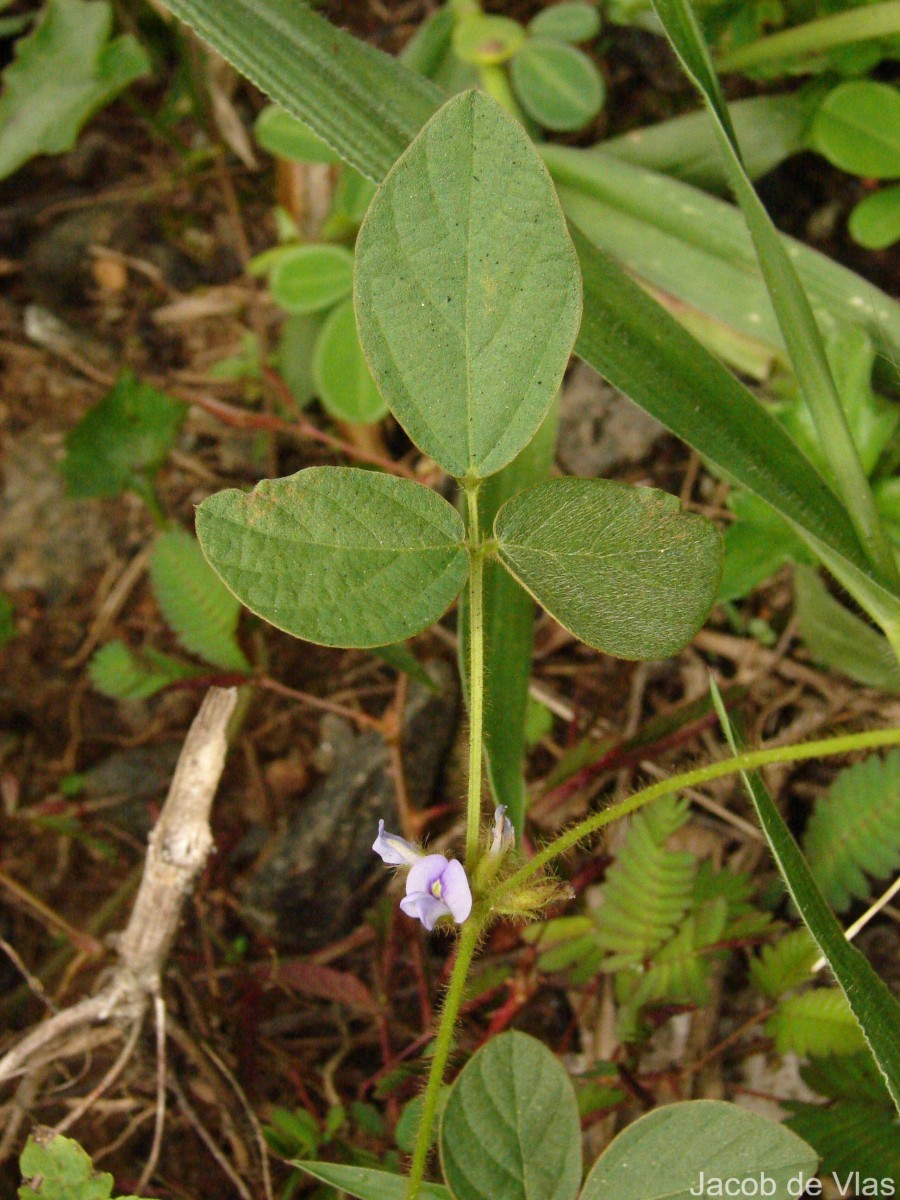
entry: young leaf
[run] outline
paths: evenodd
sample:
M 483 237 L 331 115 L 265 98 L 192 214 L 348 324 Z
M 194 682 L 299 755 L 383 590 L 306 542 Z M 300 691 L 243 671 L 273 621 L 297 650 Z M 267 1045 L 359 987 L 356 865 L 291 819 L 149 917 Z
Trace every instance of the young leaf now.
M 469 91 L 447 103 L 397 162 L 371 204 L 357 241 L 355 299 L 360 339 L 373 374 L 392 411 L 419 447 L 454 476 L 483 477 L 503 468 L 530 441 L 540 425 L 560 384 L 581 320 L 581 283 L 575 256 L 551 182 L 522 127 L 491 98 Z
M 257 118 L 254 128 L 256 139 L 260 146 L 271 154 L 299 162 L 334 164 L 340 163 L 340 157 L 305 124 L 277 105 L 272 104 L 263 109 Z
M 151 553 L 149 571 L 155 596 L 165 619 L 186 650 L 225 671 L 249 671 L 250 665 L 237 643 L 236 632 L 241 610 L 240 603 L 222 582 L 207 562 L 195 537 L 181 529 L 170 529 L 159 535 Z
M 372 1168 L 303 1160 L 291 1164 L 343 1193 L 361 1200 L 403 1200 L 407 1193 L 407 1182 L 405 1178 Z M 421 1185 L 419 1192 L 420 1200 L 453 1200 L 450 1191 L 441 1185 L 426 1182 Z
M 790 525 L 769 505 L 751 492 L 736 488 L 729 495 L 727 502 L 736 519 L 727 527 L 724 537 L 724 568 L 718 596 L 720 602 L 743 598 L 778 571 L 786 561 L 813 562 L 815 557 Z
M 137 380 L 130 372 L 124 372 L 109 393 L 91 409 L 66 438 L 66 455 L 60 466 L 70 496 L 78 498 L 116 495 L 141 483 L 141 477 L 152 475 L 160 466 L 174 443 L 187 412 L 187 405 Z
M 542 37 L 570 43 L 580 43 L 592 39 L 599 33 L 601 24 L 599 11 L 596 5 L 576 0 L 563 0 L 540 11 L 530 22 L 528 28 L 529 33 L 536 37 Z
M 814 661 L 840 672 L 865 685 L 900 695 L 900 667 L 887 639 L 874 628 L 849 610 L 831 595 L 818 575 L 808 567 L 798 566 L 793 573 L 798 630 Z
M 805 926 L 787 932 L 771 944 L 764 946 L 759 954 L 750 961 L 750 978 L 754 985 L 768 997 L 775 998 L 793 990 L 812 977 L 812 968 L 818 957 L 818 948 Z
M 683 648 L 703 622 L 713 604 L 722 570 L 722 547 L 719 533 L 710 521 L 683 511 L 677 498 L 656 489 L 636 488 L 610 481 L 567 478 L 548 481 L 510 499 L 498 513 L 494 529 L 501 561 L 546 610 L 588 645 L 625 658 L 649 659 L 666 657 Z
M 507 61 L 525 41 L 525 30 L 519 22 L 508 17 L 484 14 L 479 11 L 464 13 L 458 21 L 452 37 L 453 50 L 462 61 L 480 66 L 495 65 Z
M 312 366 L 315 347 L 324 322 L 320 314 L 296 315 L 287 318 L 282 325 L 278 340 L 277 355 L 278 370 L 296 402 L 302 406 L 307 405 L 317 393 Z
M 670 795 L 661 799 L 632 818 L 620 850 L 602 886 L 603 905 L 598 922 L 597 943 L 607 953 L 602 968 L 608 972 L 639 967 L 673 937 L 676 928 L 691 908 L 698 860 L 691 853 L 667 849 L 667 840 L 689 819 L 689 802 Z
M 387 407 L 373 379 L 360 347 L 352 301 L 348 298 L 332 312 L 323 325 L 316 344 L 313 360 L 313 376 L 318 394 L 328 412 L 336 418 L 357 423 L 372 423 L 381 419 L 387 411 Z
M 89 662 L 88 671 L 93 687 L 103 695 L 115 699 L 147 699 L 173 683 L 196 674 L 195 668 L 161 652 L 148 648 L 142 651 L 135 651 L 119 640 L 113 640 L 97 650 Z
M 0 179 L 7 176 L 36 154 L 57 154 L 72 148 L 83 125 L 100 109 L 151 68 L 148 56 L 135 38 L 128 34 L 109 40 L 113 18 L 113 6 L 105 0 L 50 0 L 38 27 L 16 43 L 16 58 L 3 74 L 5 87 L 0 104 Z
M 113 1186 L 113 1175 L 95 1171 L 90 1157 L 76 1141 L 42 1128 L 29 1138 L 20 1158 L 20 1170 L 25 1181 L 18 1191 L 19 1200 L 110 1200 Z M 135 1196 L 121 1196 L 117 1200 L 140 1200 Z
M 263 481 L 249 494 L 232 489 L 210 496 L 197 510 L 197 533 L 204 553 L 224 582 L 247 607 L 274 625 L 298 637 L 331 646 L 376 647 L 406 639 L 436 621 L 460 591 L 469 571 L 462 519 L 452 506 L 427 487 L 391 476 L 352 468 L 306 468 L 287 478 Z
M 269 280 L 273 298 L 286 312 L 310 314 L 329 308 L 350 295 L 352 288 L 354 259 L 350 251 L 340 246 L 324 244 L 297 246 L 279 256 Z
M 859 1024 L 850 1009 L 846 997 L 839 987 L 808 990 L 783 1000 L 765 1024 L 766 1032 L 775 1038 L 776 1048 L 779 1054 L 793 1052 L 802 1055 L 854 1054 L 865 1047 L 865 1040 Z
M 813 121 L 811 137 L 813 146 L 833 164 L 846 171 L 866 177 L 892 179 L 900 176 L 900 89 L 889 84 L 870 80 L 852 80 L 840 84 L 825 97 Z
M 585 1183 L 580 1200 L 686 1200 L 700 1194 L 701 1179 L 727 1181 L 737 1195 L 749 1195 L 751 1186 L 758 1186 L 762 1172 L 774 1182 L 770 1200 L 787 1200 L 796 1190 L 789 1191 L 789 1181 L 814 1175 L 818 1160 L 815 1150 L 781 1125 L 733 1104 L 710 1100 L 696 1100 L 659 1107 L 626 1127 L 598 1158 Z
M 581 1179 L 581 1145 L 577 1103 L 570 1079 L 556 1056 L 535 1038 L 514 1031 L 493 1038 L 470 1059 L 453 1086 L 442 1116 L 440 1140 L 442 1171 L 456 1200 L 575 1200 Z
M 848 224 L 849 231 L 856 242 L 866 248 L 875 250 L 888 248 L 900 239 L 900 184 L 884 188 L 867 196 L 855 206 L 850 216 Z
M 847 768 L 838 775 L 825 795 L 818 799 L 806 829 L 803 844 L 813 874 L 826 899 L 839 911 L 845 911 L 855 899 L 867 899 L 872 891 L 867 875 L 883 880 L 900 868 L 900 752 L 894 751 L 883 758 L 873 755 Z
M 559 132 L 571 132 L 581 129 L 597 116 L 604 102 L 605 87 L 594 63 L 581 51 L 563 42 L 537 37 L 526 42 L 513 59 L 510 68 L 511 78 L 516 94 L 527 114 L 545 128 Z

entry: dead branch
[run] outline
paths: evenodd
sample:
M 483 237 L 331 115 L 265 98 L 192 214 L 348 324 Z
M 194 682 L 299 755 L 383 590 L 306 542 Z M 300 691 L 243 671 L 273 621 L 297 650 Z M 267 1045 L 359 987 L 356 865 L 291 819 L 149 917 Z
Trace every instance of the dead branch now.
M 66 1048 L 78 1031 L 97 1022 L 117 1022 L 133 1037 L 133 1026 L 142 1024 L 150 1001 L 159 999 L 161 974 L 180 919 L 183 904 L 214 845 L 209 823 L 210 808 L 223 771 L 227 745 L 226 730 L 237 701 L 237 689 L 212 688 L 207 694 L 185 740 L 163 810 L 150 838 L 141 884 L 129 922 L 117 940 L 118 962 L 104 990 L 54 1015 L 31 1032 L 0 1059 L 0 1083 L 28 1070 L 37 1053 L 57 1042 L 56 1055 L 66 1056 Z

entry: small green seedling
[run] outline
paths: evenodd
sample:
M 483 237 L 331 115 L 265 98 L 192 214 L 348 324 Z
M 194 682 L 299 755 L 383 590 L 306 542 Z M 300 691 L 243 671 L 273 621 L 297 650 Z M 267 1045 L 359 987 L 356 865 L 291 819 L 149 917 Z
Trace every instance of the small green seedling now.
M 37 26 L 17 41 L 14 60 L 3 72 L 4 89 L 0 105 L 0 179 L 5 178 L 34 156 L 41 154 L 58 154 L 73 148 L 82 127 L 93 115 L 151 69 L 149 57 L 131 33 L 112 38 L 113 5 L 106 0 L 50 0 Z
M 62 1136 L 49 1129 L 40 1129 L 28 1139 L 20 1158 L 20 1169 L 24 1181 L 18 1190 L 19 1200 L 111 1200 L 114 1180 L 111 1174 L 95 1171 L 91 1159 L 76 1141 Z M 118 1196 L 115 1200 L 140 1200 L 139 1196 Z

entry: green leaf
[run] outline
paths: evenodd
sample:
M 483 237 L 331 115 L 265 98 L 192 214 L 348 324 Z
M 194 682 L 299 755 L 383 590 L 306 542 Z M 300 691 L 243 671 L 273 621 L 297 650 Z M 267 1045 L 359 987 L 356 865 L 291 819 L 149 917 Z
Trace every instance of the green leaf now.
M 814 1092 L 830 1098 L 855 1100 L 883 1107 L 893 1116 L 893 1108 L 890 1096 L 870 1054 L 866 1050 L 852 1056 L 814 1058 L 801 1067 L 801 1075 L 804 1081 Z
M 651 963 L 641 978 L 630 1004 L 638 1008 L 663 1001 L 680 1004 L 705 1005 L 709 999 L 708 979 L 714 947 L 727 937 L 728 902 L 723 895 L 699 906 L 685 917 L 671 939 L 656 952 Z
M 857 1171 L 860 1179 L 894 1180 L 900 1176 L 900 1141 L 897 1118 L 890 1109 L 854 1101 L 828 1106 L 789 1102 L 783 1105 L 792 1114 L 784 1123 L 813 1147 L 822 1158 L 822 1172 L 837 1177 L 846 1194 L 853 1192 Z
M 828 557 L 830 568 L 890 615 L 889 597 L 880 593 L 870 578 L 853 529 L 835 496 L 750 393 L 589 240 L 575 233 L 586 281 L 587 302 L 578 352 L 608 379 L 734 479 L 760 495 L 816 543 L 816 552 Z M 169 8 L 196 26 L 228 60 L 320 131 L 348 162 L 379 180 L 439 103 L 440 91 L 383 54 L 343 33 L 312 11 L 289 0 L 238 0 L 226 10 L 215 0 L 170 0 Z M 793 243 L 790 249 L 817 283 L 823 305 L 837 306 L 841 317 L 861 316 L 889 364 L 900 345 L 899 311 L 886 296 L 822 256 Z M 702 212 L 700 221 L 682 209 L 695 208 L 703 193 L 603 157 L 593 174 L 595 188 L 616 166 L 628 171 L 627 205 L 653 200 L 652 210 L 677 217 L 705 238 L 713 227 L 734 246 L 739 222 L 731 207 L 706 196 L 716 213 Z M 680 274 L 682 285 L 698 278 L 707 292 L 724 272 L 723 260 L 717 258 L 713 269 L 685 269 Z M 544 155 L 575 155 L 579 167 L 592 159 L 560 147 L 542 147 Z M 722 295 L 746 296 L 751 284 L 744 272 L 738 285 L 723 290 Z M 662 187 L 683 188 L 685 195 L 664 203 L 658 199 Z M 644 222 L 634 244 L 646 244 L 653 230 Z M 766 319 L 761 306 L 744 304 L 745 315 Z M 718 229 L 724 214 L 730 218 L 723 235 Z M 606 226 L 597 226 L 590 235 L 598 239 Z
M 874 584 L 845 512 L 823 480 L 751 394 L 588 239 L 576 232 L 588 301 L 577 351 L 607 378 L 735 480 L 768 501 L 809 539 L 837 575 L 891 619 L 890 596 Z M 350 163 L 376 180 L 382 177 L 441 100 L 442 92 L 395 61 L 340 31 L 312 11 L 289 0 L 236 0 L 225 9 L 217 0 L 169 0 L 171 11 L 190 21 L 215 48 L 274 97 L 313 125 Z M 843 317 L 864 319 L 887 364 L 896 359 L 900 336 L 897 305 L 857 276 L 796 243 L 789 247 L 816 283 L 823 307 L 816 313 L 820 320 L 833 308 Z M 704 194 L 678 183 L 602 157 L 593 173 L 594 187 L 617 166 L 628 173 L 627 205 L 646 203 L 692 226 L 705 238 L 716 223 L 705 209 L 699 221 L 691 213 Z M 723 259 L 716 258 L 713 268 L 682 269 L 677 295 L 696 278 L 707 292 L 724 273 Z M 738 219 L 731 207 L 706 196 L 718 217 L 729 216 L 726 244 L 736 246 Z M 738 285 L 720 290 L 721 297 L 746 296 L 752 283 L 743 271 Z M 545 157 L 574 154 L 579 167 L 592 159 L 561 147 L 542 147 Z M 766 320 L 765 306 L 744 303 L 737 311 Z M 682 200 L 660 201 L 661 187 L 684 188 Z M 652 239 L 653 227 L 643 222 L 633 243 L 639 247 Z M 590 230 L 595 242 L 607 230 L 608 221 Z M 877 8 L 900 7 L 897 0 Z M 858 11 L 844 14 L 856 22 Z
M 718 80 L 694 12 L 687 0 L 652 0 L 667 34 L 687 73 L 702 93 L 715 126 L 723 158 L 736 196 L 743 211 L 797 379 L 814 418 L 820 441 L 827 455 L 839 492 L 878 580 L 895 591 L 900 589 L 900 575 L 881 523 L 843 411 L 811 305 L 785 247 L 745 173 L 738 146 Z
M 848 941 L 842 928 L 824 898 L 800 849 L 768 792 L 757 776 L 741 774 L 782 877 L 795 904 L 846 997 L 896 1105 L 900 1110 L 900 1044 L 895 1033 L 900 1026 L 900 1004 L 861 953 Z M 733 752 L 737 754 L 737 747 L 723 702 L 715 684 L 711 681 L 711 689 L 723 730 Z
M 149 571 L 155 596 L 165 619 L 185 649 L 224 671 L 249 671 L 251 666 L 237 643 L 236 636 L 241 604 L 222 582 L 207 562 L 195 537 L 181 529 L 170 529 L 159 535 L 151 553 Z
M 853 613 L 831 595 L 818 575 L 812 569 L 797 567 L 794 576 L 795 603 L 799 631 L 814 661 L 844 674 L 865 685 L 900 695 L 900 667 L 887 639 L 869 624 Z
M 843 770 L 816 804 L 804 835 L 803 846 L 816 881 L 828 901 L 839 911 L 845 911 L 855 899 L 868 899 L 872 890 L 867 874 L 880 880 L 889 877 L 900 867 L 900 752 L 894 751 L 883 758 L 873 755 Z
M 140 651 L 131 650 L 123 641 L 113 640 L 96 651 L 89 664 L 88 671 L 92 684 L 97 691 L 110 698 L 131 700 L 149 698 L 173 683 L 197 674 L 195 668 L 172 657 L 150 648 Z
M 530 39 L 517 53 L 511 64 L 510 73 L 517 97 L 528 115 L 545 128 L 558 132 L 571 132 L 581 129 L 597 116 L 604 102 L 605 88 L 594 62 L 581 51 L 570 45 L 544 37 Z
M 423 485 L 358 468 L 308 468 L 284 479 L 264 480 L 249 494 L 232 489 L 211 496 L 197 509 L 197 533 L 205 555 L 226 584 L 246 606 L 272 624 L 300 638 L 332 646 L 376 647 L 406 639 L 436 621 L 456 597 L 467 577 L 468 562 L 462 518 L 444 499 Z
M 372 653 L 383 660 L 390 667 L 409 676 L 410 680 L 433 692 L 438 692 L 439 688 L 424 666 L 408 647 L 406 643 L 402 642 L 373 648 Z
M 534 36 L 546 38 L 564 42 L 579 43 L 593 39 L 599 33 L 601 25 L 599 10 L 594 4 L 585 3 L 580 0 L 562 0 L 561 3 L 552 4 L 538 13 L 528 25 L 528 32 Z
M 770 506 L 751 492 L 741 489 L 729 493 L 728 506 L 734 513 L 736 519 L 728 525 L 724 537 L 724 569 L 717 599 L 722 602 L 743 598 L 778 571 L 786 561 L 813 562 L 816 558 L 787 522 Z
M 398 1147 L 405 1153 L 412 1154 L 414 1149 L 425 1098 L 424 1092 L 415 1097 L 405 1105 L 395 1127 L 394 1136 Z M 444 1083 L 441 1088 L 436 1115 L 439 1120 L 450 1091 L 450 1086 Z
M 538 485 L 509 500 L 496 516 L 495 531 L 501 561 L 547 611 L 589 645 L 626 658 L 649 659 L 667 657 L 682 648 L 703 624 L 715 598 L 722 570 L 721 537 L 712 522 L 683 511 L 677 498 L 657 489 L 637 488 L 611 481 L 564 478 Z
M 273 299 L 287 312 L 302 314 L 315 313 L 331 307 L 350 295 L 352 289 L 354 260 L 352 252 L 341 246 L 322 244 L 297 246 L 279 255 L 269 279 Z
M 333 164 L 341 162 L 340 157 L 305 124 L 279 106 L 273 104 L 264 108 L 257 118 L 254 128 L 255 137 L 260 146 L 271 154 L 299 162 Z
M 372 423 L 381 419 L 387 412 L 387 406 L 373 379 L 360 346 L 352 301 L 348 298 L 332 312 L 323 325 L 316 344 L 313 361 L 313 376 L 318 394 L 328 412 L 336 418 L 357 423 Z
M 583 150 L 547 143 L 539 148 L 556 183 L 567 215 L 590 240 L 652 289 L 661 289 L 718 322 L 723 322 L 755 342 L 760 340 L 781 359 L 784 341 L 741 210 L 733 205 L 665 175 L 636 166 L 599 148 Z M 825 335 L 839 324 L 862 323 L 885 359 L 883 376 L 898 379 L 893 365 L 900 357 L 900 304 L 844 267 L 800 242 L 782 235 L 781 239 L 812 300 L 816 319 Z M 715 142 L 714 127 L 705 112 L 699 113 Z
M 109 1173 L 95 1173 L 91 1159 L 76 1141 L 54 1134 L 49 1130 L 42 1130 L 35 1136 L 30 1137 L 20 1159 L 20 1169 L 27 1182 L 18 1189 L 19 1200 L 110 1200 L 114 1178 Z
M 676 928 L 691 908 L 698 861 L 692 853 L 667 849 L 668 839 L 689 820 L 689 801 L 669 795 L 632 817 L 614 864 L 608 872 L 601 889 L 603 902 L 595 940 L 605 953 L 603 969 L 608 972 L 639 967 L 672 938 Z
M 141 477 L 155 474 L 174 444 L 187 412 L 187 405 L 138 380 L 128 372 L 124 372 L 109 393 L 91 409 L 66 438 L 66 455 L 60 467 L 66 481 L 67 494 L 76 498 L 116 495 L 129 488 L 140 487 Z
M 750 977 L 753 984 L 768 997 L 776 998 L 800 986 L 812 977 L 812 968 L 818 957 L 818 949 L 807 928 L 803 926 L 785 934 L 773 943 L 763 947 L 758 955 L 750 960 Z
M 458 20 L 452 36 L 453 50 L 462 61 L 478 66 L 495 65 L 508 61 L 525 41 L 525 30 L 519 22 L 505 16 L 491 15 L 476 11 L 466 13 Z
M 890 187 L 883 188 L 866 197 L 856 205 L 851 213 L 848 224 L 851 235 L 857 243 L 868 249 L 877 250 L 888 248 L 900 239 L 900 184 Z
M 456 25 L 456 15 L 450 4 L 433 9 L 421 22 L 401 52 L 401 59 L 410 70 L 429 79 L 433 79 L 440 68 L 448 58 L 451 46 L 453 32 Z
M 230 0 L 226 6 L 219 0 L 166 0 L 166 6 L 284 109 L 303 122 L 357 170 L 379 182 L 443 100 L 443 93 L 433 84 L 371 46 L 338 29 L 311 8 L 294 0 Z
M 321 314 L 292 315 L 284 321 L 280 332 L 277 351 L 277 363 L 279 372 L 297 403 L 302 406 L 307 405 L 317 393 L 313 372 L 313 359 L 315 347 L 323 324 Z
M 535 1038 L 514 1031 L 493 1038 L 472 1057 L 458 1077 L 447 1100 L 441 1124 L 440 1146 L 443 1171 L 455 1200 L 575 1200 L 581 1179 L 580 1123 L 574 1089 L 564 1068 L 554 1054 Z
M 551 182 L 521 126 L 494 101 L 480 93 L 467 92 L 446 104 L 392 169 L 371 205 L 357 242 L 355 296 L 360 339 L 375 378 L 392 411 L 418 447 L 456 477 L 488 476 L 510 462 L 537 432 L 561 381 L 581 318 L 581 283 L 575 256 Z
M 743 484 L 800 528 L 810 532 L 859 567 L 864 563 L 859 546 L 844 510 L 829 487 L 759 401 L 596 247 L 576 231 L 574 236 L 584 272 L 586 311 L 576 351 L 615 385 L 714 463 L 720 472 Z
M 840 84 L 826 96 L 814 118 L 811 133 L 812 145 L 833 164 L 848 172 L 867 177 L 891 179 L 900 176 L 900 89 L 889 84 L 868 80 L 854 80 Z
M 56 154 L 72 148 L 83 125 L 97 111 L 150 69 L 148 56 L 133 36 L 126 35 L 110 40 L 113 16 L 112 5 L 104 0 L 50 0 L 38 27 L 16 42 L 16 58 L 3 74 L 5 88 L 0 103 L 0 179 L 9 175 L 32 156 L 43 153 Z
M 803 1055 L 853 1054 L 865 1047 L 865 1040 L 859 1024 L 851 1011 L 846 998 L 840 988 L 817 988 L 784 999 L 766 1023 L 766 1032 L 775 1038 L 776 1049 L 781 1055 L 791 1052 Z
M 763 1173 L 774 1182 L 768 1200 L 786 1200 L 797 1193 L 796 1178 L 813 1176 L 818 1160 L 814 1150 L 781 1125 L 735 1105 L 713 1100 L 696 1100 L 659 1107 L 628 1126 L 599 1157 L 585 1183 L 580 1200 L 687 1200 L 698 1195 L 715 1195 L 716 1181 L 728 1181 L 737 1195 L 749 1195 L 752 1184 L 758 1187 Z M 708 1183 L 700 1193 L 701 1175 Z M 741 1190 L 741 1181 L 747 1181 L 746 1190 Z M 794 1180 L 794 1188 L 789 1192 L 788 1183 Z
M 531 597 L 500 563 L 490 558 L 484 562 L 483 591 L 484 657 L 484 743 L 488 781 L 496 804 L 504 804 L 519 838 L 524 827 L 526 793 L 523 769 L 525 754 L 528 691 L 532 670 L 535 606 Z M 536 435 L 511 463 L 483 483 L 478 496 L 479 520 L 483 537 L 490 537 L 496 512 L 508 498 L 549 476 L 554 457 L 559 410 L 555 401 Z M 468 590 L 461 595 L 459 625 L 460 676 L 466 688 L 468 681 Z
M 668 175 L 702 189 L 727 191 L 728 183 L 713 130 L 705 110 L 701 110 L 637 129 L 600 143 L 591 153 L 612 155 L 631 164 Z M 818 92 L 808 89 L 798 93 L 754 97 L 729 103 L 729 113 L 740 142 L 748 173 L 753 179 L 763 175 L 806 146 L 808 128 Z
M 325 1183 L 360 1200 L 404 1200 L 407 1193 L 407 1182 L 405 1178 L 370 1168 L 304 1160 L 295 1160 L 291 1165 L 308 1173 Z M 420 1186 L 419 1195 L 422 1200 L 453 1200 L 450 1191 L 441 1185 L 425 1182 Z
M 854 42 L 896 35 L 900 26 L 900 0 L 884 0 L 884 2 L 852 6 L 758 40 L 748 45 L 740 46 L 722 58 L 719 65 L 722 71 L 742 70 L 782 59 L 821 53 L 830 49 L 843 49 Z

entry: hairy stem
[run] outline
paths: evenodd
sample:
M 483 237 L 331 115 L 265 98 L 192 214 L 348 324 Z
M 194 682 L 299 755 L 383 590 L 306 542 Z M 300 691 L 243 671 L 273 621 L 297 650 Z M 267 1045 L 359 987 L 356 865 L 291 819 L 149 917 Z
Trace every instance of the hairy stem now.
M 473 869 L 477 855 L 480 830 L 482 777 L 484 673 L 483 559 L 477 497 L 478 484 L 466 487 L 470 554 L 469 593 L 469 704 L 470 732 L 465 864 L 468 872 Z
M 445 1070 L 452 1044 L 454 1028 L 463 996 L 469 968 L 483 927 L 482 921 L 474 913 L 462 927 L 456 957 L 439 1023 L 434 1053 L 424 1096 L 423 1107 L 407 1183 L 406 1200 L 417 1200 L 432 1142 L 432 1131 Z
M 641 808 L 653 800 L 688 787 L 693 787 L 742 771 L 751 771 L 766 765 L 799 761 L 891 745 L 900 744 L 900 729 L 885 729 L 841 736 L 812 742 L 743 753 L 728 759 L 669 778 L 644 789 L 623 801 L 584 820 L 547 845 L 526 864 L 500 885 L 490 898 L 493 904 L 510 891 L 519 887 L 554 859 L 612 822 Z

